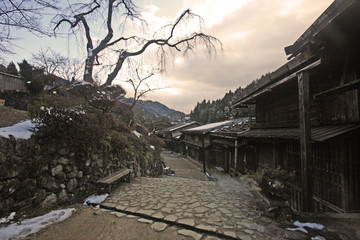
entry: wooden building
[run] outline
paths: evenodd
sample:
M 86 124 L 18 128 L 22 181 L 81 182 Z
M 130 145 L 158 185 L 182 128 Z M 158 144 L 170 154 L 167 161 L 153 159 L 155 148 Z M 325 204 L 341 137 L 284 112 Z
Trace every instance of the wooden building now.
M 210 147 L 209 165 L 216 167 L 221 167 L 225 172 L 230 174 L 231 176 L 235 176 L 239 174 L 244 174 L 250 170 L 256 170 L 256 161 L 254 161 L 255 154 L 253 147 L 248 145 L 246 141 L 238 138 L 238 135 L 248 130 L 249 128 L 249 118 L 243 118 L 242 121 L 237 121 L 236 123 L 224 128 L 218 129 L 211 132 L 210 136 L 211 148 Z
M 360 212 L 360 127 L 359 123 L 360 115 L 360 44 L 360 1 L 354 0 L 335 0 L 329 7 L 299 38 L 294 44 L 285 48 L 290 61 L 275 71 L 250 84 L 246 89 L 246 93 L 234 103 L 234 107 L 243 107 L 249 105 L 255 105 L 256 111 L 255 120 L 249 131 L 239 134 L 239 138 L 247 140 L 256 150 L 256 162 L 260 165 L 280 166 L 289 171 L 295 172 L 297 181 L 293 184 L 290 204 L 295 209 L 301 211 L 332 212 Z
M 231 149 L 224 147 L 218 150 L 211 148 L 212 144 L 212 134 L 222 130 L 227 129 L 233 126 L 238 125 L 243 123 L 244 119 L 236 119 L 207 124 L 197 127 L 180 131 L 183 133 L 182 140 L 185 145 L 183 154 L 191 158 L 203 163 L 204 167 L 204 172 L 206 167 L 216 166 L 220 166 L 229 171 L 230 169 L 230 164 L 234 162 L 235 157 L 234 152 L 234 147 Z M 226 152 L 222 152 L 225 148 Z
M 171 126 L 158 131 L 156 131 L 156 135 L 165 141 L 165 148 L 173 151 L 174 152 L 182 153 L 184 148 L 184 145 L 180 138 L 182 134 L 181 131 L 187 129 L 196 127 L 201 125 L 200 123 L 194 121 L 190 122 Z
M 14 75 L 2 72 L 0 72 L 0 91 L 8 91 L 12 90 L 21 91 L 27 91 L 25 79 Z

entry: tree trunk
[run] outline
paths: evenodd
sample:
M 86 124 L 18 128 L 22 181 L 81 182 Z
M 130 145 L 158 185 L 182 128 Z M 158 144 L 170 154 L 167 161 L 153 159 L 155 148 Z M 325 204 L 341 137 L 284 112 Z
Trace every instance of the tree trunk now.
M 94 83 L 94 81 L 92 77 L 93 69 L 95 58 L 94 56 L 90 56 L 86 59 L 85 64 L 84 78 L 83 80 L 87 82 Z
M 126 53 L 122 53 L 119 57 L 115 67 L 113 71 L 109 74 L 108 75 L 107 79 L 104 85 L 111 85 L 113 81 L 116 77 L 121 69 L 124 62 L 127 57 L 127 55 Z

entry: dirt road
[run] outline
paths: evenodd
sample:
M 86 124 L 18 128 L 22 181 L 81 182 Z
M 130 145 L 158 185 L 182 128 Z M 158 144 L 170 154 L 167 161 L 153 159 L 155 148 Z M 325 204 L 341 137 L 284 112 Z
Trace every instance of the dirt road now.
M 182 236 L 177 234 L 178 229 L 171 226 L 161 232 L 154 231 L 149 223 L 142 223 L 138 222 L 138 218 L 130 218 L 126 216 L 118 217 L 109 211 L 105 211 L 100 209 L 96 209 L 78 204 L 74 207 L 78 210 L 75 214 L 65 221 L 53 225 L 24 239 L 27 240 L 115 240 L 132 240 L 147 239 L 151 240 L 184 239 L 191 239 L 193 238 Z

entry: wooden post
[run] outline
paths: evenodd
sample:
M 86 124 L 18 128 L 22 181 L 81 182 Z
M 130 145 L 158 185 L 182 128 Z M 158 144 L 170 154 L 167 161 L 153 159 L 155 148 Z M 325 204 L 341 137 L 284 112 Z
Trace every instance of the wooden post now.
M 301 176 L 302 198 L 302 211 L 307 212 L 312 211 L 313 193 L 313 165 L 312 161 L 311 138 L 311 133 L 310 110 L 309 75 L 308 71 L 303 71 L 298 74 L 298 82 L 299 104 L 299 115 L 300 119 L 299 123 L 300 127 L 300 139 L 301 161 Z
M 206 169 L 205 158 L 205 149 L 204 138 L 204 134 L 202 134 L 202 149 L 201 154 L 202 154 L 201 158 L 202 156 L 203 165 L 203 169 L 204 173 L 206 173 Z
M 239 140 L 235 139 L 235 143 L 234 156 L 234 171 L 235 171 L 234 175 L 236 176 L 237 165 L 238 151 L 238 141 Z

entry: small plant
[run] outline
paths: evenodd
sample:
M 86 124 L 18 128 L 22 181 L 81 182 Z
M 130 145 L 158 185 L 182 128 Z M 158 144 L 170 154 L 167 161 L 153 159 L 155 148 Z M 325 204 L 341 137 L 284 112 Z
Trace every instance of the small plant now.
M 252 176 L 258 184 L 262 190 L 267 196 L 276 197 L 283 199 L 289 199 L 289 195 L 290 193 L 289 188 L 287 183 L 294 182 L 295 177 L 294 174 L 288 172 L 284 170 L 279 167 L 275 169 L 266 166 L 259 168 L 256 172 L 252 174 Z

